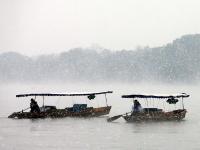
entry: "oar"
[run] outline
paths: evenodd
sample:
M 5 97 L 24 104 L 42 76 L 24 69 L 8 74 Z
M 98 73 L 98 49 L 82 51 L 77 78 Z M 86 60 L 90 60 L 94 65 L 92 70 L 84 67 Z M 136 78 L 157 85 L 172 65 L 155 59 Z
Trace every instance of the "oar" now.
M 108 122 L 111 122 L 118 119 L 124 115 L 131 113 L 132 112 L 130 112 L 123 114 L 114 116 L 107 119 Z
M 23 111 L 16 112 L 19 113 L 25 111 L 31 108 L 29 107 L 25 109 L 21 110 Z

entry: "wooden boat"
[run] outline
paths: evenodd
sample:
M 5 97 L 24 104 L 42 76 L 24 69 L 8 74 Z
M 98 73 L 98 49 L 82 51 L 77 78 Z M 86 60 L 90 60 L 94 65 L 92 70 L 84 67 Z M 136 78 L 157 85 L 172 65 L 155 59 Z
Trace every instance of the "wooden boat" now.
M 55 94 L 47 93 L 37 94 L 39 93 L 33 94 L 24 94 L 16 95 L 16 97 L 34 97 L 41 96 L 43 97 L 43 106 L 39 109 L 42 110 L 38 113 L 39 112 L 25 112 L 25 110 L 23 110 L 19 112 L 15 112 L 8 116 L 8 118 L 28 119 L 39 118 L 55 118 L 74 117 L 96 117 L 109 114 L 110 110 L 111 110 L 111 106 L 109 106 L 108 107 L 106 94 L 111 93 L 113 92 L 111 91 L 105 91 L 107 92 L 89 93 L 70 94 Z M 71 107 L 67 107 L 64 109 L 57 109 L 56 106 L 45 106 L 44 103 L 44 97 L 53 96 L 87 96 L 90 100 L 94 99 L 96 95 L 101 95 L 99 94 L 103 94 L 105 95 L 106 105 L 107 106 L 95 108 L 91 107 L 87 107 L 87 104 L 75 104 Z
M 146 103 L 147 107 L 142 109 L 139 111 L 134 111 L 120 115 L 115 116 L 108 119 L 108 121 L 113 121 L 121 117 L 122 117 L 128 122 L 132 122 L 151 121 L 172 121 L 176 120 L 176 121 L 184 119 L 187 111 L 184 107 L 183 97 L 184 98 L 186 98 L 190 96 L 182 92 L 182 94 L 174 95 L 143 95 L 139 94 L 127 95 L 123 95 L 122 98 L 133 98 L 134 100 L 137 99 L 142 99 L 146 101 Z M 157 100 L 162 100 L 163 102 L 165 101 L 170 104 L 176 105 L 177 102 L 180 101 L 181 98 L 181 103 L 182 107 L 181 109 L 177 109 L 169 111 L 166 111 L 163 109 L 150 106 L 149 107 L 150 102 L 148 101 Z

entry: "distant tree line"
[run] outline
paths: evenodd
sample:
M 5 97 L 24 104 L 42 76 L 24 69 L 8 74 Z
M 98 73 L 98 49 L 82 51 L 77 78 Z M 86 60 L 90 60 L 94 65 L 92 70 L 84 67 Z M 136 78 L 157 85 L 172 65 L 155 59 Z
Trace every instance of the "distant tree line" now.
M 11 52 L 0 54 L 0 81 L 44 81 L 48 80 L 55 81 L 87 81 L 91 82 L 98 81 L 112 81 L 135 82 L 145 81 L 172 82 L 197 82 L 200 78 L 200 37 L 199 33 L 194 35 L 186 35 L 173 41 L 173 42 L 161 47 L 151 48 L 147 47 L 134 50 L 111 51 L 106 49 L 102 49 L 98 51 L 94 49 L 87 49 L 77 48 L 55 55 L 45 55 L 34 57 L 28 57 L 17 53 Z

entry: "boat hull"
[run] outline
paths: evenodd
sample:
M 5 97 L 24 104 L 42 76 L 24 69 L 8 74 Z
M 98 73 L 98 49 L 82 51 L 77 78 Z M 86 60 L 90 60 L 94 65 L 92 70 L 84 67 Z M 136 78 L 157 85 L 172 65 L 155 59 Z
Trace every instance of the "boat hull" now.
M 184 119 L 187 111 L 184 109 L 180 109 L 176 110 L 168 112 L 134 112 L 130 115 L 129 116 L 128 114 L 122 117 L 128 122 L 133 122 L 150 121 L 178 121 Z
M 107 106 L 105 107 L 93 108 L 91 107 L 79 112 L 76 112 L 68 111 L 65 109 L 59 109 L 43 112 L 38 113 L 24 112 L 15 112 L 9 116 L 7 117 L 9 118 L 26 119 L 44 118 L 56 118 L 73 117 L 96 117 L 109 114 L 111 107 L 112 106 Z

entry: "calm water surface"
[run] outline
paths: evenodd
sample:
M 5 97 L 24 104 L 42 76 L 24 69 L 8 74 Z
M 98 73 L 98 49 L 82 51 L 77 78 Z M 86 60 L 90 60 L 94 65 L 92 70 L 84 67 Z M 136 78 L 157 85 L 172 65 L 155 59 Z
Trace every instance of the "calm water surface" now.
M 199 110 L 200 106 L 198 94 L 200 90 L 198 86 L 180 86 L 176 87 L 162 86 L 154 86 L 150 87 L 146 85 L 135 86 L 125 85 L 118 86 L 110 85 L 106 88 L 116 90 L 113 94 L 108 96 L 109 101 L 113 106 L 110 116 L 122 113 L 129 111 L 131 103 L 130 101 L 125 101 L 120 98 L 120 94 L 128 94 L 132 91 L 132 93 L 137 91 L 148 92 L 153 91 L 159 93 L 158 90 L 162 92 L 171 92 L 175 93 L 178 91 L 183 91 L 191 94 L 191 97 L 185 100 L 185 107 L 189 110 L 185 120 L 180 122 L 167 122 L 145 123 L 134 123 L 136 124 L 127 123 L 122 119 L 116 120 L 115 122 L 111 123 L 106 122 L 107 116 L 103 117 L 87 119 L 70 118 L 58 119 L 19 120 L 15 119 L 8 119 L 7 117 L 10 113 L 26 108 L 29 104 L 29 100 L 20 100 L 15 98 L 15 95 L 20 93 L 37 91 L 44 92 L 59 91 L 65 89 L 69 91 L 71 90 L 75 91 L 76 90 L 81 91 L 94 89 L 94 85 L 86 88 L 81 85 L 77 88 L 75 85 L 59 86 L 61 85 L 44 87 L 43 85 L 22 85 L 19 84 L 15 85 L 5 85 L 0 87 L 0 107 L 1 105 L 0 114 L 0 150 L 50 150 L 54 149 L 61 150 L 90 149 L 92 150 L 105 149 L 113 150 L 111 149 L 128 150 L 132 149 L 141 150 L 167 150 L 171 149 L 184 150 L 200 150 L 200 119 Z M 71 102 L 58 99 L 48 101 L 52 104 L 56 104 L 60 107 L 71 104 Z M 97 85 L 98 90 L 102 90 L 105 89 L 105 85 Z M 97 106 L 103 105 L 101 101 L 93 104 Z M 41 103 L 39 99 L 39 104 Z

